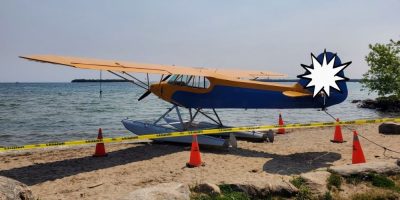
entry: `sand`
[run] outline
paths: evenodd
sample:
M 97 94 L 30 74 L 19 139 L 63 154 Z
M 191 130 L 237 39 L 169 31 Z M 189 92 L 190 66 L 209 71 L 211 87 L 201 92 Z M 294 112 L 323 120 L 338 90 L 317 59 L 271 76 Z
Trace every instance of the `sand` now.
M 210 182 L 215 184 L 275 179 L 280 176 L 285 177 L 315 170 L 320 170 L 333 165 L 351 164 L 352 142 L 352 133 L 343 128 L 344 139 L 349 142 L 339 144 L 330 142 L 333 136 L 334 127 L 326 128 L 303 129 L 291 130 L 285 135 L 276 135 L 274 143 L 256 143 L 244 141 L 238 141 L 238 148 L 226 150 L 220 149 L 201 149 L 203 160 L 207 166 L 196 168 L 186 168 L 184 164 L 188 161 L 190 149 L 186 146 L 179 146 L 167 144 L 140 143 L 106 144 L 108 157 L 98 158 L 93 158 L 94 145 L 66 148 L 57 148 L 18 152 L 9 152 L 0 154 L 0 176 L 6 176 L 21 181 L 29 186 L 37 197 L 41 199 L 113 199 L 121 197 L 138 188 L 172 181 L 193 184 L 204 182 Z M 400 135 L 385 135 L 379 134 L 377 124 L 356 126 L 358 132 L 378 143 L 394 149 L 400 151 Z M 400 155 L 388 152 L 383 156 L 383 149 L 372 144 L 364 139 L 360 139 L 367 161 L 388 160 L 400 157 Z

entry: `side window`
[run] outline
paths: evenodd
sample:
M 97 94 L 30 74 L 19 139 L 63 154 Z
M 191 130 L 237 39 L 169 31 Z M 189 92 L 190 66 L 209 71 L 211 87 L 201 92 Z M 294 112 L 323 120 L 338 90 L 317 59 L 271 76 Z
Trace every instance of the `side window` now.
M 197 88 L 206 88 L 210 87 L 210 82 L 206 77 L 200 76 L 181 75 L 173 75 L 168 81 L 169 84 L 174 85 L 185 86 Z
M 203 81 L 204 85 L 203 83 L 204 88 L 209 88 L 210 86 L 210 81 L 205 77 L 204 77 Z
M 172 75 L 170 79 L 169 77 L 168 83 L 174 85 L 185 86 L 186 84 L 186 80 L 187 82 L 188 76 L 186 75 L 173 75 L 173 77 Z
M 200 76 L 192 76 L 189 80 L 188 84 L 187 85 L 191 87 L 200 88 L 208 88 L 210 86 L 210 82 L 209 81 L 206 77 Z

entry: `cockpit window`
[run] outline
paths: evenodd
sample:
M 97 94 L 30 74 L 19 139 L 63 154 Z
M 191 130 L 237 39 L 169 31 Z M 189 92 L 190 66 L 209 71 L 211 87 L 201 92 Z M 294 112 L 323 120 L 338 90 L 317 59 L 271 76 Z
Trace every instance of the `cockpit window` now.
M 168 83 L 172 85 L 186 86 L 190 87 L 199 88 L 207 88 L 210 86 L 210 82 L 206 77 L 202 76 L 198 76 L 182 75 L 173 75 L 168 79 Z

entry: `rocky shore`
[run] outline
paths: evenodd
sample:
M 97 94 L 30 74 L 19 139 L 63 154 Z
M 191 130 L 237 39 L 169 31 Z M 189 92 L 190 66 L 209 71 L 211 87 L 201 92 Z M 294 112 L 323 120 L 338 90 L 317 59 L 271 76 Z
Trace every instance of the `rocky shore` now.
M 333 166 L 326 169 L 316 170 L 284 178 L 284 177 L 277 175 L 272 179 L 268 180 L 248 181 L 233 183 L 224 183 L 216 184 L 208 182 L 194 183 L 167 182 L 141 188 L 129 192 L 119 198 L 121 200 L 141 199 L 142 200 L 161 200 L 165 199 L 186 200 L 240 199 L 246 200 L 255 199 L 281 199 L 285 198 L 292 199 L 338 199 L 342 198 L 357 199 L 364 199 L 364 197 L 374 197 L 370 199 L 400 199 L 400 160 L 392 160 L 381 162 L 373 162 L 360 164 Z M 15 180 L 0 176 L 0 199 L 34 200 L 35 198 L 28 186 Z M 359 192 L 353 193 L 355 189 Z
M 362 108 L 375 109 L 384 112 L 400 112 L 400 100 L 396 98 L 392 97 L 380 97 L 374 100 L 372 99 L 360 100 L 353 100 L 352 103 L 357 103 L 358 105 L 358 107 Z

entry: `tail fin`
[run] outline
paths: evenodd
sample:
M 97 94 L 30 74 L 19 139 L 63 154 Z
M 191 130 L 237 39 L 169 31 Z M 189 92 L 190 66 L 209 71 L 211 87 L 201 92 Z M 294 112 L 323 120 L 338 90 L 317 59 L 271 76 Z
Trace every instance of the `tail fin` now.
M 326 103 L 324 99 L 324 102 L 325 106 L 329 106 L 343 102 L 347 97 L 348 93 L 348 91 L 346 82 L 349 79 L 345 77 L 343 70 L 340 71 L 340 72 L 336 74 L 337 76 L 344 77 L 345 81 L 337 81 L 336 83 L 338 86 L 339 90 L 336 89 L 331 87 L 330 91 L 329 98 L 326 99 Z M 326 55 L 326 59 L 328 63 L 335 57 L 334 68 L 339 66 L 342 65 L 341 59 L 335 54 L 331 52 L 325 52 L 320 54 L 315 58 L 319 61 L 318 62 L 322 63 L 324 58 L 324 54 Z M 311 93 L 315 93 L 314 92 L 315 87 L 307 87 L 311 80 L 302 77 L 302 75 L 299 75 L 300 80 L 299 80 L 298 84 L 302 86 L 305 89 L 311 92 Z M 317 96 L 314 97 L 317 98 Z

